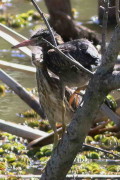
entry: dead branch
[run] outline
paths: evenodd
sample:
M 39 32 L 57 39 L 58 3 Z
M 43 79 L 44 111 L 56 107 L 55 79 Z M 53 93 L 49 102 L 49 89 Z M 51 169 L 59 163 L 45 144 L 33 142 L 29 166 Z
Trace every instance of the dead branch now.
M 22 100 L 26 103 L 38 114 L 43 118 L 45 118 L 45 115 L 39 103 L 32 94 L 31 94 L 24 88 L 12 78 L 6 73 L 1 69 L 0 70 L 0 80 L 1 80 L 11 88 Z

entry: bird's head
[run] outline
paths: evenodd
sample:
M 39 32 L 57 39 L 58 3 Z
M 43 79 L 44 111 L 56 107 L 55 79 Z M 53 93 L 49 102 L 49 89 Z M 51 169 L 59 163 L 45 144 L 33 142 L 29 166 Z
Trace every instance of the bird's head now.
M 45 43 L 44 39 L 52 43 L 51 35 L 50 34 L 48 30 L 39 30 L 37 31 L 33 34 L 29 40 L 26 40 L 12 47 L 13 48 L 17 48 L 27 46 L 40 46 L 42 47 L 47 46 L 46 41 Z M 57 44 L 59 44 L 63 43 L 61 36 L 59 35 L 54 31 L 53 32 L 53 33 L 57 42 Z

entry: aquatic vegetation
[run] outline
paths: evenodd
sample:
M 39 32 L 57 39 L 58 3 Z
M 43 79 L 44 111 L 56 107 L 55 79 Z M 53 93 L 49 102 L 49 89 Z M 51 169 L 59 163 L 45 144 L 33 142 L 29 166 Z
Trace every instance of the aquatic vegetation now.
M 0 97 L 2 97 L 6 95 L 6 92 L 7 88 L 4 84 L 0 84 Z
M 26 146 L 18 142 L 16 142 L 11 145 L 14 147 L 13 152 L 14 152 L 18 154 L 20 154 L 21 152 L 21 154 L 26 150 Z
M 95 141 L 99 141 L 104 138 L 105 135 L 101 134 L 97 134 L 99 135 L 95 135 L 94 138 Z
M 87 162 L 87 160 L 88 160 L 86 156 L 82 153 L 83 154 L 78 154 L 75 159 L 75 163 L 78 163 Z
M 102 168 L 99 167 L 101 166 L 96 163 L 83 163 L 80 165 L 73 165 L 70 171 L 74 172 L 72 173 L 83 174 L 99 174 L 104 172 L 106 171 Z
M 25 121 L 25 124 L 33 128 L 38 128 L 40 130 L 47 132 L 51 131 L 51 128 L 49 124 L 48 120 L 41 120 L 33 119 L 29 119 Z
M 27 164 L 27 165 L 30 164 L 30 159 L 27 155 L 23 154 L 19 156 L 18 159 L 20 161 Z
M 47 132 L 51 130 L 50 124 L 49 124 L 48 120 L 40 120 L 39 123 L 39 129 L 43 131 Z
M 1 173 L 0 174 L 2 174 L 2 171 L 6 171 L 7 167 L 7 166 L 6 162 L 0 162 L 0 171 Z
M 40 147 L 39 149 L 38 147 L 33 149 L 28 149 L 28 151 L 26 153 L 27 156 L 31 158 L 33 158 L 34 157 L 35 159 L 35 155 L 38 151 L 39 152 Z
M 118 141 L 116 137 L 112 136 L 110 137 L 105 137 L 102 139 L 101 140 L 100 146 L 105 149 L 115 149 L 117 147 L 118 143 Z
M 44 166 L 45 166 L 50 158 L 50 157 L 45 156 L 43 157 L 42 157 L 39 159 L 41 164 Z
M 116 149 L 116 150 L 120 152 L 120 139 L 118 139 L 118 143 Z
M 92 151 L 94 152 L 89 151 L 91 152 L 87 152 L 86 157 L 89 159 L 100 159 L 100 157 L 99 153 Z
M 34 155 L 38 158 L 45 156 L 47 156 L 47 157 L 51 155 L 53 149 L 53 145 L 49 145 L 45 146 L 39 149 L 41 150 Z
M 53 145 L 48 145 L 41 148 L 28 149 L 27 146 L 20 142 L 20 138 L 19 138 L 8 133 L 0 133 L 0 139 L 3 139 L 3 143 L 0 146 L 0 172 L 1 174 L 5 174 L 6 168 L 10 170 L 6 173 L 13 175 L 17 173 L 20 174 L 26 174 L 28 168 L 29 170 L 33 167 L 37 169 L 39 167 L 44 168 L 51 155 L 53 149 Z M 111 155 L 107 154 L 107 155 L 103 152 L 97 151 L 97 152 L 92 149 L 92 151 L 88 150 L 85 151 L 85 150 L 78 154 L 70 171 L 69 170 L 70 175 L 71 173 L 84 174 L 107 174 L 114 173 L 119 174 L 119 169 L 120 167 L 115 165 L 102 165 L 102 163 L 99 164 L 99 160 L 105 159 L 108 158 L 113 160 L 115 156 Z M 113 136 L 109 137 L 105 137 L 105 134 L 101 136 L 95 136 L 94 139 L 89 136 L 87 138 L 88 143 L 91 143 L 95 141 L 93 140 L 99 140 L 94 142 L 98 143 L 102 143 L 100 142 L 107 144 L 109 139 L 111 138 L 111 141 L 118 141 L 118 139 Z M 4 137 L 7 137 L 6 141 L 4 141 Z M 118 154 L 117 150 L 113 153 Z M 96 162 L 92 162 L 92 160 L 96 161 Z M 97 161 L 97 159 L 98 160 L 98 164 Z
M 33 128 L 37 127 L 38 129 L 39 125 L 39 121 L 35 119 L 29 119 L 31 120 L 27 120 L 26 119 L 25 124 Z
M 120 172 L 120 165 L 117 166 L 113 165 L 109 165 L 111 166 L 107 166 L 107 170 L 109 171 L 116 172 Z
M 9 163 L 11 163 L 17 160 L 17 158 L 15 154 L 14 153 L 10 153 L 8 154 L 4 154 L 5 157 Z
M 72 8 L 72 14 L 74 18 L 74 19 L 78 18 L 79 12 L 74 8 Z
M 94 141 L 92 137 L 91 136 L 87 136 L 85 139 L 85 143 L 89 144 L 90 143 L 93 141 Z
M 24 151 L 26 148 L 24 145 L 18 142 L 9 142 L 11 143 L 6 143 L 1 146 L 4 151 L 7 152 L 11 151 L 17 153 L 18 154 L 19 152 L 19 154 L 23 152 L 24 152 Z
M 81 168 L 81 167 L 77 165 L 73 165 L 70 170 L 69 173 L 70 174 L 76 173 L 77 174 L 86 174 L 87 172 L 87 170 L 83 168 Z
M 33 10 L 30 10 L 25 13 L 23 13 L 16 15 L 12 15 L 10 14 L 6 16 L 6 14 L 4 15 L 0 15 L 0 23 L 2 23 L 14 28 L 18 28 L 23 27 L 30 24 L 31 23 L 36 20 L 42 20 L 39 14 L 38 12 L 37 14 L 37 12 Z
M 6 90 L 5 86 L 6 85 L 0 85 L 0 93 L 5 93 L 5 88 Z
M 27 168 L 27 164 L 25 162 L 17 161 L 18 162 L 13 162 L 12 165 L 13 169 L 17 169 L 21 170 Z
M 22 113 L 18 114 L 20 117 L 29 118 L 36 118 L 37 117 L 37 113 L 33 110 L 32 109 L 28 110 Z
M 109 106 L 108 107 L 114 111 L 116 110 L 117 106 L 117 104 L 113 96 L 109 94 L 108 94 L 106 98 L 105 99 L 105 104 Z
M 6 138 L 10 141 L 11 140 L 15 140 L 17 137 L 14 135 L 4 132 L 2 132 L 1 134 L 0 132 L 0 136 L 2 139 Z
M 0 155 L 4 154 L 5 150 L 4 152 L 3 148 L 0 148 Z

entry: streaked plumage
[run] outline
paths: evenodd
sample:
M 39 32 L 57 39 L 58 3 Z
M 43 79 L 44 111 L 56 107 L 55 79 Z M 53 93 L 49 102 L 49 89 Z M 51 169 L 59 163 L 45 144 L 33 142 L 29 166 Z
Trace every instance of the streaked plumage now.
M 84 70 L 79 69 L 69 61 L 66 61 L 47 44 L 43 39 L 45 39 L 50 42 L 51 42 L 51 38 L 50 34 L 48 30 L 38 30 L 29 40 L 20 44 L 14 47 L 19 47 L 31 45 L 32 46 L 36 46 L 35 52 L 33 47 L 33 54 L 36 55 L 35 60 L 38 58 L 38 62 L 40 59 L 37 57 L 39 54 L 39 47 L 43 48 L 42 49 L 43 59 L 43 66 L 51 71 L 56 75 L 58 76 L 60 80 L 59 82 L 59 86 L 55 87 L 56 82 L 52 82 L 52 80 L 47 73 L 45 69 L 46 73 L 45 76 L 42 76 L 43 72 L 42 69 L 37 68 L 37 74 L 38 86 L 40 97 L 41 104 L 42 104 L 44 108 L 51 125 L 53 128 L 55 133 L 57 134 L 56 131 L 55 122 L 58 121 L 62 121 L 63 123 L 63 108 L 61 105 L 64 96 L 65 86 L 74 87 L 82 87 L 87 84 L 90 78 L 90 76 L 83 71 Z M 66 54 L 68 55 L 69 54 L 86 68 L 92 71 L 93 67 L 97 67 L 98 66 L 100 62 L 99 55 L 97 51 L 90 41 L 89 41 L 85 39 L 80 39 L 71 41 L 64 43 L 63 44 L 62 40 L 58 34 L 54 32 L 55 38 L 57 39 L 58 47 L 61 50 Z M 65 123 L 66 123 L 70 120 L 73 114 L 67 103 L 66 106 L 66 112 Z M 54 139 L 57 139 L 57 135 L 56 138 Z
M 43 59 L 45 63 L 46 67 L 59 77 L 64 85 L 68 85 L 70 87 L 76 87 L 74 86 L 80 87 L 84 85 L 88 82 L 90 77 L 83 71 L 78 69 L 76 66 L 65 60 L 56 52 L 48 45 L 42 40 L 43 38 L 51 42 L 51 38 L 48 30 L 41 30 L 43 31 L 38 31 L 36 34 L 31 37 L 31 39 L 36 39 L 36 44 L 37 46 L 41 46 L 43 50 Z M 76 40 L 71 41 L 58 45 L 58 47 L 59 49 L 66 54 L 70 53 L 69 54 L 86 68 L 92 71 L 92 69 L 98 66 L 100 62 L 99 55 L 96 49 L 92 44 L 91 42 L 86 39 L 78 39 Z M 57 33 L 55 33 L 55 38 L 56 36 L 58 40 L 60 37 Z M 58 44 L 59 44 L 60 41 L 57 40 Z

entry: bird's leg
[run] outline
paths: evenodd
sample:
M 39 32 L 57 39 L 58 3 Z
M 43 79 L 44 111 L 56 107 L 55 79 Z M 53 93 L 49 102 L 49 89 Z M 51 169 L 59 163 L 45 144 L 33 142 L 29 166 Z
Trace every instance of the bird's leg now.
M 64 98 L 62 101 L 62 126 L 63 134 L 65 132 L 66 128 L 65 122 L 65 118 L 66 108 Z
M 56 126 L 56 122 L 54 121 L 54 117 L 53 120 L 50 121 L 49 119 L 49 123 L 50 123 L 52 130 L 53 128 L 54 134 L 53 147 L 54 149 L 57 145 L 59 140 L 59 137 Z M 41 69 L 42 67 L 42 72 L 44 76 L 49 84 L 50 86 L 51 81 L 51 77 L 49 75 L 46 67 L 44 63 L 42 63 Z
M 62 83 L 61 87 L 61 91 L 62 103 L 62 127 L 63 135 L 66 129 L 65 120 L 66 107 L 65 104 L 65 87 Z
M 84 86 L 77 88 L 74 92 L 70 97 L 69 102 L 70 107 L 71 106 L 75 98 L 75 97 L 77 93 L 77 97 L 79 92 L 80 94 L 80 91 L 85 89 L 87 86 L 88 85 L 84 85 Z M 78 106 L 78 97 L 76 100 L 76 106 Z
M 54 132 L 54 136 L 53 147 L 54 149 L 57 145 L 59 140 L 59 136 L 57 131 L 56 124 L 55 122 L 50 122 L 50 124 Z
M 54 145 L 53 147 L 54 149 L 57 145 L 59 141 L 59 136 L 57 131 L 57 127 L 54 131 Z

